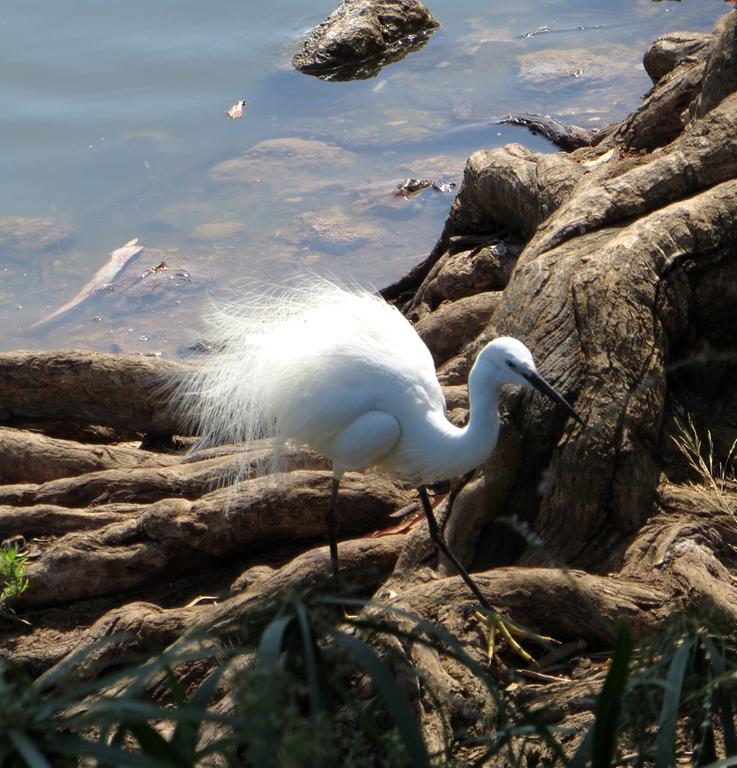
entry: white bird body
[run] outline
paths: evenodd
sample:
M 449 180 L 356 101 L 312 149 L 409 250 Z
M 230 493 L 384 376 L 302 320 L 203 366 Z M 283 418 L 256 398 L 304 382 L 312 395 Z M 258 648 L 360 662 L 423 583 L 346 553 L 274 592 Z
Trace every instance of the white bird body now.
M 374 466 L 416 484 L 425 484 L 463 474 L 483 462 L 495 445 L 498 432 L 497 419 L 487 419 L 486 429 L 481 429 L 480 419 L 474 419 L 473 427 L 458 428 L 449 422 L 445 415 L 445 402 L 435 377 L 430 388 L 419 377 L 411 378 L 404 369 L 404 364 L 381 368 L 357 364 L 351 368 L 358 376 L 351 382 L 344 381 L 319 392 L 310 392 L 302 401 L 305 412 L 321 415 L 319 423 L 311 421 L 291 434 L 332 460 L 337 475 L 347 470 L 360 470 Z
M 274 438 L 274 469 L 278 469 L 282 445 L 290 438 L 305 443 L 333 461 L 333 489 L 326 519 L 335 588 L 339 586 L 336 509 L 339 484 L 343 472 L 374 466 L 417 484 L 430 534 L 486 609 L 492 608 L 466 570 L 445 543 L 432 511 L 425 484 L 462 475 L 483 463 L 496 445 L 499 429 L 497 403 L 500 387 L 507 383 L 534 387 L 562 405 L 572 417 L 582 421 L 573 408 L 538 375 L 530 351 L 518 340 L 506 337 L 495 339 L 481 350 L 468 377 L 470 415 L 467 426 L 458 428 L 446 419 L 444 398 L 436 376 L 431 354 L 408 321 L 381 298 L 362 289 L 347 289 L 319 279 L 264 296 L 249 294 L 239 304 L 214 313 L 210 324 L 215 353 L 174 395 L 178 405 L 187 413 L 206 445 L 226 442 L 245 444 L 267 435 Z
M 499 429 L 497 402 L 499 388 L 505 383 L 530 384 L 529 376 L 538 376 L 530 353 L 520 341 L 508 338 L 497 339 L 482 350 L 469 376 L 470 419 L 466 427 L 456 427 L 445 417 L 445 403 L 429 350 L 403 315 L 379 297 L 362 289 L 347 289 L 319 279 L 264 297 L 249 296 L 246 302 L 215 313 L 211 325 L 217 352 L 185 388 L 184 397 L 194 395 L 199 429 L 205 443 L 227 442 L 246 443 L 261 436 L 274 436 L 276 463 L 283 443 L 292 437 L 332 460 L 336 478 L 347 470 L 362 470 L 372 465 L 419 485 L 462 475 L 483 463 L 496 445 Z

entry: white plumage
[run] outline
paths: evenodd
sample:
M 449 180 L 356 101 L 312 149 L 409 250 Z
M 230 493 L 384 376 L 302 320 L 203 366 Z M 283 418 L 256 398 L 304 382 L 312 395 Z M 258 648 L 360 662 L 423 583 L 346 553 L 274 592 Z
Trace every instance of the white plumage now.
M 263 436 L 275 436 L 275 461 L 285 440 L 292 438 L 307 444 L 334 462 L 336 473 L 375 465 L 415 484 L 428 483 L 461 475 L 482 463 L 495 446 L 499 430 L 496 402 L 499 387 L 504 383 L 531 384 L 524 376 L 537 373 L 531 355 L 524 345 L 511 338 L 496 339 L 481 352 L 469 378 L 470 420 L 465 428 L 457 428 L 445 418 L 445 403 L 429 350 L 403 315 L 378 296 L 358 288 L 347 289 L 324 280 L 313 280 L 265 294 L 249 294 L 239 303 L 214 312 L 209 319 L 210 338 L 216 351 L 178 393 L 206 445 L 227 442 L 246 444 Z
M 198 429 L 204 444 L 231 442 L 245 444 L 262 437 L 275 437 L 275 463 L 278 468 L 281 445 L 289 438 L 305 443 L 333 461 L 335 479 L 332 509 L 342 472 L 376 466 L 418 485 L 434 538 L 439 537 L 423 485 L 461 475 L 480 465 L 494 449 L 499 431 L 497 404 L 499 388 L 506 383 L 535 387 L 562 405 L 575 419 L 581 420 L 569 404 L 538 375 L 530 351 L 518 340 L 505 337 L 490 342 L 479 354 L 469 375 L 470 420 L 464 428 L 455 427 L 445 417 L 445 404 L 430 352 L 407 320 L 379 296 L 358 288 L 345 288 L 324 280 L 313 280 L 260 295 L 249 293 L 238 303 L 215 312 L 208 321 L 215 352 L 174 396 Z M 337 575 L 337 551 L 333 540 L 331 548 Z M 475 593 L 479 594 L 466 573 L 461 571 Z M 334 516 L 327 524 L 333 538 Z M 449 554 L 440 537 L 437 543 Z

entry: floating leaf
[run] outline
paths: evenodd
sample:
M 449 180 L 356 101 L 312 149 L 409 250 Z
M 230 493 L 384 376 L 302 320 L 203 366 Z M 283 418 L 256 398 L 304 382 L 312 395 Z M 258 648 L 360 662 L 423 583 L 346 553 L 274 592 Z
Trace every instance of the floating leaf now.
M 226 112 L 226 116 L 230 119 L 234 120 L 243 118 L 245 115 L 245 108 L 247 104 L 246 100 L 239 100 L 234 103 Z

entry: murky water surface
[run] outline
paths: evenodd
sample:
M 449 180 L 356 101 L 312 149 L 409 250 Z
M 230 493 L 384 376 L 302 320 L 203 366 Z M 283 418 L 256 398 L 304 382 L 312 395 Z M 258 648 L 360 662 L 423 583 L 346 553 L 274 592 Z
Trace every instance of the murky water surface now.
M 650 84 L 640 62 L 644 49 L 658 34 L 677 29 L 708 31 L 726 7 L 722 0 L 494 0 L 428 0 L 441 25 L 424 48 L 367 81 L 331 84 L 293 71 L 289 63 L 302 35 L 330 12 L 337 0 L 217 0 L 101 1 L 5 0 L 0 7 L 0 339 L 1 349 L 66 347 L 173 354 L 199 337 L 202 307 L 250 279 L 280 281 L 308 271 L 380 286 L 395 279 L 428 253 L 439 233 L 453 195 L 428 189 L 406 200 L 392 195 L 392 189 L 408 175 L 460 183 L 466 157 L 472 150 L 517 141 L 540 151 L 551 147 L 522 129 L 493 126 L 492 119 L 513 112 L 546 112 L 588 128 L 603 126 L 631 111 Z M 117 248 L 136 236 L 145 248 L 112 283 L 52 323 L 33 331 L 28 329 L 76 295 Z M 224 112 L 238 99 L 248 100 L 245 119 L 228 120 Z

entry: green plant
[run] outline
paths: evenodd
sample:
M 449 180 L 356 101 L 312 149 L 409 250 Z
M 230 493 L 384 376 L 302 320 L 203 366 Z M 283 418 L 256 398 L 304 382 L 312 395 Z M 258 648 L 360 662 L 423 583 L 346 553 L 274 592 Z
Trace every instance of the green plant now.
M 386 765 L 401 768 L 430 766 L 430 760 L 419 728 L 406 696 L 389 666 L 366 641 L 334 625 L 338 606 L 329 600 L 306 603 L 301 596 L 292 595 L 283 606 L 281 613 L 263 632 L 259 646 L 257 665 L 239 681 L 243 741 L 241 752 L 246 766 L 308 766 L 312 768 L 342 764 L 363 768 Z M 368 701 L 358 704 L 350 679 L 357 672 L 366 675 L 376 693 Z
M 672 617 L 667 626 L 644 641 L 638 650 L 634 653 L 627 685 L 622 697 L 622 742 L 636 755 L 634 766 L 652 764 L 657 768 L 667 768 L 676 764 L 676 758 L 688 754 L 692 766 L 704 766 L 716 760 L 718 753 L 737 756 L 737 735 L 735 731 L 735 713 L 737 709 L 737 645 L 730 631 L 718 617 L 705 615 L 697 616 L 684 614 Z
M 472 764 L 482 766 L 501 755 L 508 765 L 519 764 L 518 740 L 533 735 L 541 739 L 561 762 L 564 754 L 552 731 L 544 725 L 542 711 L 533 712 L 502 692 L 490 671 L 470 657 L 459 641 L 444 629 L 410 613 L 374 604 L 376 611 L 336 623 L 344 606 L 364 607 L 364 601 L 317 597 L 309 601 L 294 595 L 262 635 L 258 658 L 258 676 L 249 675 L 247 688 L 252 699 L 265 700 L 253 692 L 270 680 L 279 684 L 269 692 L 280 691 L 284 716 L 275 720 L 290 724 L 281 730 L 268 711 L 244 716 L 246 730 L 261 717 L 272 722 L 257 729 L 256 735 L 245 740 L 246 765 L 292 765 L 272 751 L 270 763 L 258 745 L 268 743 L 273 747 L 279 737 L 285 754 L 284 737 L 299 734 L 301 765 L 348 765 L 358 768 L 451 765 L 450 748 L 466 742 L 463 736 L 446 734 L 448 751 L 429 755 L 415 707 L 410 703 L 409 691 L 417 689 L 418 680 L 411 679 L 420 673 L 402 658 L 392 658 L 377 649 L 413 644 L 424 645 L 466 667 L 494 702 L 497 727 L 487 738 L 469 738 L 467 746 L 473 746 L 479 758 Z M 305 762 L 304 754 L 316 755 L 303 740 L 310 733 L 320 741 L 320 747 L 332 750 L 323 762 Z M 332 742 L 324 735 L 329 732 L 339 734 Z M 357 680 L 364 694 L 356 697 Z
M 257 647 L 218 644 L 194 632 L 152 657 L 127 662 L 95 681 L 81 682 L 73 674 L 79 656 L 34 680 L 13 664 L 0 659 L 0 765 L 12 768 L 66 768 L 83 759 L 102 768 L 193 768 L 212 761 L 230 768 L 325 768 L 340 764 L 350 768 L 450 768 L 459 749 L 471 749 L 475 757 L 463 766 L 526 765 L 525 742 L 545 747 L 545 765 L 569 768 L 608 768 L 621 764 L 667 768 L 677 761 L 698 767 L 714 762 L 719 754 L 737 755 L 737 737 L 734 724 L 737 707 L 737 643 L 718 618 L 679 616 L 635 647 L 628 629 L 620 628 L 605 683 L 597 697 L 592 724 L 572 758 L 565 755 L 559 737 L 566 735 L 545 723 L 545 710 L 527 708 L 514 694 L 500 688 L 490 671 L 472 658 L 458 640 L 438 625 L 384 605 L 346 621 L 340 609 L 346 602 L 359 608 L 362 602 L 290 594 L 261 636 Z M 466 667 L 494 703 L 494 726 L 472 735 L 447 733 L 447 749 L 434 755 L 428 751 L 411 693 L 422 680 L 401 655 L 392 656 L 391 649 L 419 643 Z M 98 646 L 122 640 L 112 636 L 79 653 L 95 653 Z M 736 759 L 719 761 L 713 768 L 737 764 Z
M 2 585 L 0 592 L 0 613 L 7 612 L 11 602 L 25 591 L 29 585 L 25 574 L 26 570 L 27 557 L 21 554 L 16 545 L 0 547 L 0 578 Z
M 582 768 L 590 764 L 594 768 L 608 768 L 616 763 L 618 738 L 623 701 L 630 672 L 630 663 L 632 652 L 632 641 L 629 629 L 621 626 L 617 634 L 614 654 L 603 687 L 597 698 L 594 722 L 584 737 L 578 749 L 568 764 L 568 768 Z
M 67 675 L 80 657 L 74 657 L 53 672 L 32 680 L 22 669 L 6 660 L 0 660 L 0 766 L 11 768 L 62 768 L 79 765 L 83 758 L 102 768 L 183 768 L 196 765 L 210 753 L 228 750 L 231 738 L 216 739 L 205 747 L 198 745 L 202 724 L 215 722 L 233 728 L 237 721 L 207 709 L 214 688 L 227 666 L 217 667 L 187 696 L 172 671 L 173 665 L 209 658 L 207 649 L 197 648 L 192 650 L 176 645 L 142 664 L 129 664 L 91 682 L 70 682 Z M 153 702 L 149 692 L 157 681 L 170 689 L 167 704 Z M 110 636 L 83 652 L 94 652 L 99 646 L 120 641 L 121 636 Z M 165 723 L 174 723 L 165 737 L 158 728 Z
M 737 735 L 735 731 L 735 714 L 737 710 L 737 643 L 716 618 L 679 615 L 673 617 L 667 626 L 644 641 L 638 649 L 634 649 L 629 631 L 622 627 L 618 634 L 614 655 L 603 687 L 597 699 L 594 722 L 565 768 L 608 768 L 622 762 L 621 754 L 627 753 L 626 763 L 637 767 L 651 764 L 655 768 L 670 768 L 688 757 L 691 766 L 713 766 L 719 753 L 729 756 L 718 762 L 719 766 L 737 765 Z

